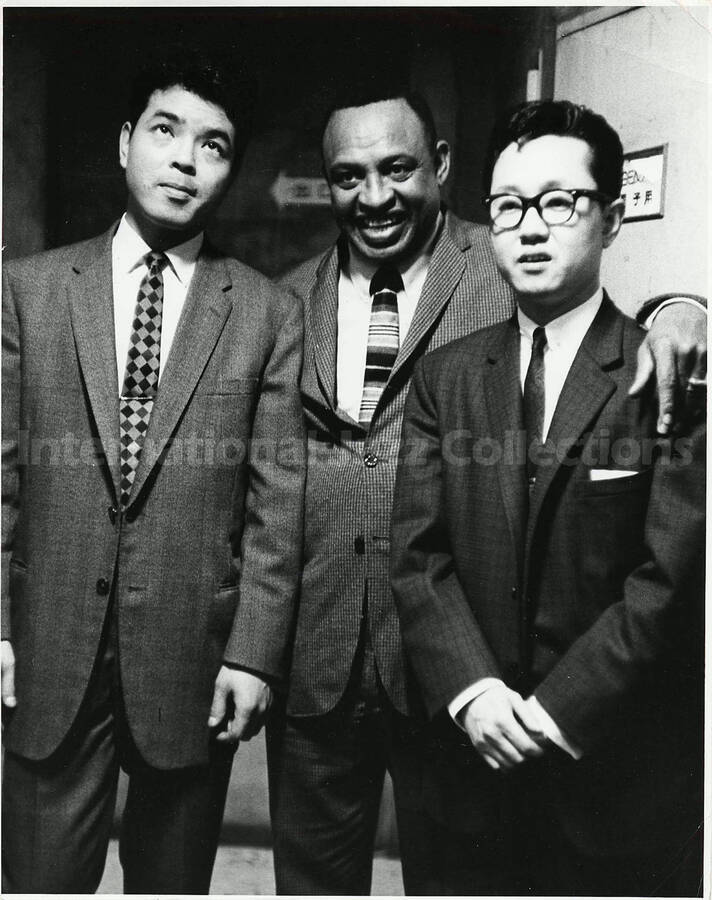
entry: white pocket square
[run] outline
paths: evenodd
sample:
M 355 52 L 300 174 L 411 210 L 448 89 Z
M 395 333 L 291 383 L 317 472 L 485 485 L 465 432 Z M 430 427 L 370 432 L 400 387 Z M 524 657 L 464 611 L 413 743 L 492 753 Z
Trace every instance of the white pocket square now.
M 639 473 L 633 470 L 598 469 L 593 468 L 589 470 L 591 481 L 598 481 L 631 477 Z

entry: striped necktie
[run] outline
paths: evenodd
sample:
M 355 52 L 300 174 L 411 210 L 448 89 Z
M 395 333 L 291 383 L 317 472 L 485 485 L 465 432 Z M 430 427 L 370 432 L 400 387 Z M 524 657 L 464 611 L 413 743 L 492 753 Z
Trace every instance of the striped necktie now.
M 403 282 L 400 274 L 394 266 L 383 266 L 375 272 L 370 284 L 372 299 L 371 313 L 369 327 L 363 392 L 358 422 L 365 428 L 369 428 L 375 410 L 389 377 L 399 349 L 399 324 L 397 300 L 397 293 L 403 290 Z
M 128 502 L 139 461 L 157 390 L 160 365 L 160 349 L 164 282 L 163 270 L 169 261 L 164 254 L 153 251 L 145 255 L 144 260 L 148 268 L 139 287 L 120 402 L 120 476 L 121 506 L 125 507 Z

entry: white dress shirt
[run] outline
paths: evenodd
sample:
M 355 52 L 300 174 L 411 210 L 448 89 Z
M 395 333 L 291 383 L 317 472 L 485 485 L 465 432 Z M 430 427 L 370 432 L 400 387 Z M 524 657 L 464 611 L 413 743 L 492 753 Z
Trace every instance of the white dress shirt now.
M 112 270 L 115 340 L 119 395 L 122 390 L 138 293 L 141 282 L 147 271 L 143 258 L 151 249 L 135 230 L 124 215 L 114 236 L 112 244 Z M 170 264 L 163 269 L 164 291 L 162 318 L 159 382 L 166 364 L 203 240 L 202 232 L 189 240 L 165 251 Z
M 560 395 L 572 364 L 581 344 L 599 309 L 603 298 L 603 291 L 600 287 L 595 294 L 585 302 L 547 324 L 545 329 L 547 342 L 544 352 L 544 389 L 545 405 L 542 440 L 546 439 Z M 538 325 L 518 308 L 517 313 L 520 335 L 520 382 L 523 391 L 527 371 L 531 357 L 533 334 Z
M 542 440 L 546 438 L 563 387 L 576 354 L 600 307 L 603 297 L 603 291 L 600 287 L 593 296 L 583 303 L 546 325 L 547 343 L 544 352 L 544 377 L 545 407 Z M 581 752 L 560 730 L 554 721 L 533 696 L 527 702 L 538 717 L 543 731 L 549 739 L 576 759 L 580 758 Z M 533 333 L 538 325 L 518 308 L 517 313 L 520 335 L 520 383 L 523 391 L 525 379 L 531 356 Z M 489 677 L 475 682 L 459 694 L 448 705 L 449 713 L 459 725 L 458 715 L 468 703 L 480 696 L 491 687 L 503 683 L 500 679 Z
M 340 272 L 338 287 L 336 389 L 338 408 L 358 423 L 362 399 L 372 301 L 369 289 L 371 280 L 379 266 L 357 255 L 351 250 L 348 262 Z M 442 214 L 439 215 L 434 232 L 425 249 L 415 260 L 398 268 L 405 288 L 397 294 L 399 321 L 399 346 L 402 346 L 412 321 L 426 278 L 433 247 L 442 223 Z

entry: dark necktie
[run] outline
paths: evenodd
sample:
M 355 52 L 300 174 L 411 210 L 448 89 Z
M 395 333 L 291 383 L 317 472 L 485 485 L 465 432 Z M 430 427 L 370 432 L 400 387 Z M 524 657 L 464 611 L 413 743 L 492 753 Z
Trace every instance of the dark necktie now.
M 403 282 L 400 274 L 394 266 L 383 266 L 375 272 L 370 284 L 372 299 L 362 400 L 359 415 L 359 423 L 368 430 L 375 410 L 389 377 L 399 349 L 399 322 L 397 300 L 397 293 L 403 289 Z
M 525 380 L 523 395 L 524 419 L 526 432 L 527 462 L 527 476 L 531 488 L 535 481 L 537 468 L 535 460 L 543 441 L 544 414 L 545 408 L 544 353 L 547 343 L 545 327 L 537 327 L 534 331 L 532 341 L 532 352 Z
M 164 284 L 162 271 L 169 262 L 164 254 L 153 251 L 145 255 L 144 260 L 148 268 L 139 288 L 120 402 L 121 479 L 120 486 L 122 507 L 128 503 L 157 391 L 160 366 L 160 349 Z

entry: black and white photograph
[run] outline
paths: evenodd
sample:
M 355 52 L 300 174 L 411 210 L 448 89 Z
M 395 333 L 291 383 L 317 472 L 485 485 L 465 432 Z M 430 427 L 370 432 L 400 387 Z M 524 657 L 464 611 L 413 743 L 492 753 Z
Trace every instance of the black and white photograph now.
M 454 5 L 32 4 L 4 0 L 2 7 L 2 894 L 576 897 L 711 897 L 709 768 L 710 648 L 706 576 L 707 299 L 710 286 L 712 11 L 707 2 L 614 6 Z

